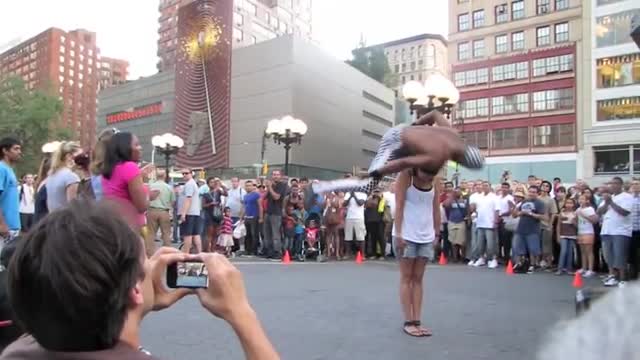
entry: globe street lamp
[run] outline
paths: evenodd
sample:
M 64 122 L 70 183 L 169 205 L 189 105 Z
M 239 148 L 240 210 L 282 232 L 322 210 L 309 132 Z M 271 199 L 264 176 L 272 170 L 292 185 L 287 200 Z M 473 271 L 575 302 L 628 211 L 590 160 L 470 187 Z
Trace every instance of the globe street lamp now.
M 167 176 L 166 181 L 169 182 L 169 165 L 171 156 L 177 154 L 180 148 L 184 147 L 184 141 L 179 137 L 173 134 L 169 133 L 164 133 L 166 134 L 153 136 L 151 141 L 154 148 L 153 150 L 154 154 L 156 151 L 164 155 L 165 159 L 165 167 L 167 172 Z
M 460 96 L 459 92 L 451 82 L 445 77 L 438 73 L 434 73 L 427 78 L 424 84 L 417 81 L 410 81 L 405 84 L 402 89 L 403 96 L 410 104 L 411 115 L 415 111 L 418 118 L 427 113 L 436 110 L 442 113 L 449 119 L 452 107 L 458 102 Z
M 289 152 L 293 143 L 301 144 L 302 137 L 306 134 L 308 127 L 302 120 L 293 118 L 292 116 L 286 116 L 281 119 L 276 119 L 269 121 L 267 128 L 265 131 L 265 137 L 272 137 L 277 144 L 284 144 L 285 152 L 285 167 L 284 172 L 288 176 Z

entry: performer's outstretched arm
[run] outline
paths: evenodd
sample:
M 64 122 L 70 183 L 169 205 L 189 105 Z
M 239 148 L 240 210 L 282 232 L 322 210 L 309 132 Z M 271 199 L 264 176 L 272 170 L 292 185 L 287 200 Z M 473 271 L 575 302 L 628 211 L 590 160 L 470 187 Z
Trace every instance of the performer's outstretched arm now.
M 451 125 L 444 115 L 437 110 L 432 110 L 432 111 L 422 116 L 413 123 L 413 125 L 426 125 L 433 126 L 434 124 L 440 127 L 451 127 Z

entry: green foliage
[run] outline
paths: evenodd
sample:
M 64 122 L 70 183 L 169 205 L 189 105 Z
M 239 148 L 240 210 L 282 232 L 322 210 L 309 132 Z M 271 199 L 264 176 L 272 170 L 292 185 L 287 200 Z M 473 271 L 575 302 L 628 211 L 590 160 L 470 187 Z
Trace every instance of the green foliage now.
M 346 62 L 363 73 L 379 82 L 387 84 L 388 76 L 391 73 L 388 61 L 383 48 L 379 47 L 374 47 L 366 48 L 361 41 L 360 47 L 352 51 L 353 59 Z
M 63 109 L 63 103 L 57 98 L 39 90 L 31 91 L 27 90 L 22 79 L 15 77 L 0 78 L 0 136 L 15 136 L 23 143 L 23 158 L 16 170 L 18 176 L 28 172 L 36 172 L 42 156 L 41 151 L 42 145 L 49 141 L 67 139 L 71 137 L 69 130 L 57 126 Z

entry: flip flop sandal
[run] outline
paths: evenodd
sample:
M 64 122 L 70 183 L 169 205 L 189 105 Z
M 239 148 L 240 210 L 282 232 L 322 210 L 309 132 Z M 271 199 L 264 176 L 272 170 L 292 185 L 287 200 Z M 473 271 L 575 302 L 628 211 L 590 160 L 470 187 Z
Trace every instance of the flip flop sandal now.
M 419 321 L 413 321 L 414 325 L 421 333 L 423 337 L 431 337 L 433 334 L 431 330 L 432 329 L 425 328 L 421 326 L 421 322 Z
M 405 321 L 404 324 L 403 329 L 404 333 L 410 336 L 415 337 L 423 337 L 422 331 L 417 328 L 416 326 L 416 322 L 414 321 Z M 409 330 L 410 327 L 414 327 L 416 329 L 413 331 Z

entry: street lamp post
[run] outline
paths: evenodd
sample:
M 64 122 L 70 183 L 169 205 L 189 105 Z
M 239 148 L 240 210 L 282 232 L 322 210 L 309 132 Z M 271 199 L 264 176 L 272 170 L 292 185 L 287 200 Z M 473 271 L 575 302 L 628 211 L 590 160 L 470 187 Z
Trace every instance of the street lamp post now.
M 162 135 L 157 135 L 152 137 L 152 144 L 154 147 L 154 151 L 163 154 L 165 158 L 165 166 L 167 173 L 166 181 L 168 182 L 170 177 L 169 174 L 169 170 L 170 160 L 171 156 L 177 154 L 180 149 L 184 146 L 184 141 L 179 137 L 170 133 L 166 133 Z
M 411 114 L 416 113 L 417 119 L 423 115 L 434 110 L 437 110 L 449 118 L 453 107 L 458 101 L 460 96 L 459 92 L 451 82 L 445 77 L 438 72 L 429 76 L 423 84 L 417 81 L 409 81 L 404 85 L 402 90 L 403 96 L 410 105 Z
M 306 134 L 308 127 L 302 120 L 293 118 L 292 116 L 286 116 L 281 119 L 276 119 L 269 121 L 265 134 L 266 137 L 272 137 L 277 144 L 284 144 L 285 154 L 285 167 L 284 171 L 285 175 L 288 175 L 289 158 L 289 154 L 292 144 L 301 144 L 302 137 Z

